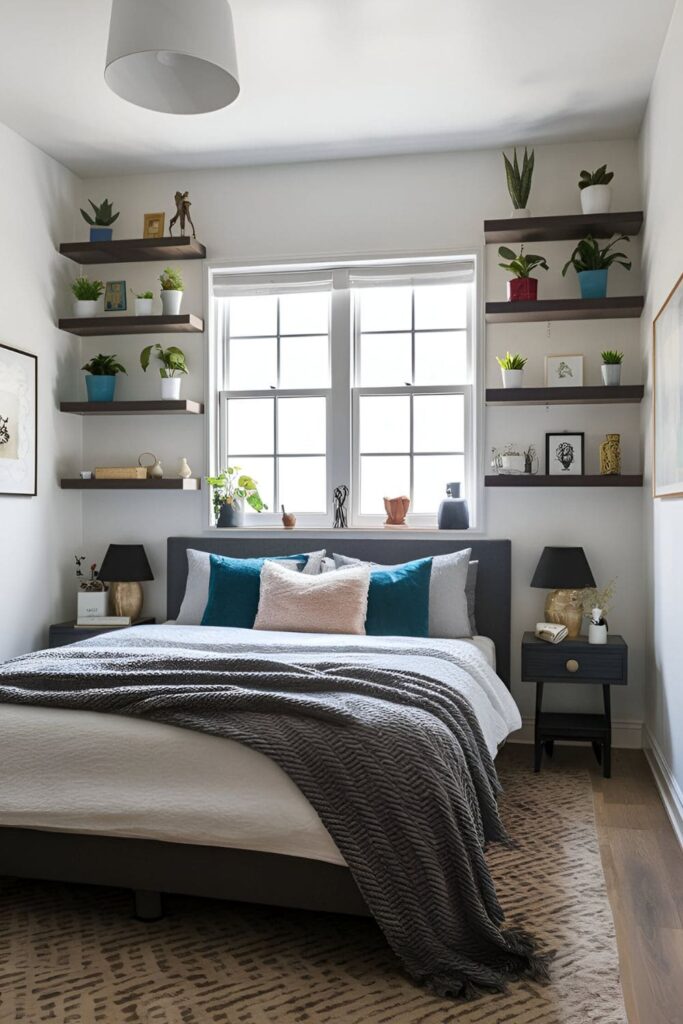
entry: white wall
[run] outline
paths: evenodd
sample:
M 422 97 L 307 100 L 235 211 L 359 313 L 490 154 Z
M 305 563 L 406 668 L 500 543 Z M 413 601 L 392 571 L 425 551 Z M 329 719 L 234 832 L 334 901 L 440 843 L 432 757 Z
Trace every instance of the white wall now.
M 206 244 L 210 259 L 241 261 L 326 257 L 347 253 L 402 253 L 479 248 L 483 245 L 483 220 L 510 212 L 499 152 L 464 153 L 123 177 L 85 182 L 83 199 L 109 197 L 122 211 L 116 237 L 138 236 L 145 211 L 171 210 L 175 189 L 190 189 L 198 235 Z M 543 544 L 583 544 L 599 581 L 618 576 L 618 599 L 609 625 L 625 634 L 631 649 L 631 686 L 614 695 L 615 719 L 638 721 L 642 717 L 643 617 L 641 539 L 642 495 L 636 490 L 489 490 L 486 494 L 486 534 L 513 540 L 513 664 L 517 679 L 519 636 L 541 616 L 545 594 L 527 586 Z M 108 542 L 141 540 L 146 546 L 159 581 L 148 587 L 148 609 L 160 617 L 164 612 L 163 562 L 165 538 L 171 534 L 197 534 L 205 528 L 202 495 L 118 495 L 93 493 L 84 498 L 84 528 L 87 553 L 100 559 Z M 605 346 L 622 348 L 627 354 L 624 381 L 638 382 L 638 321 L 553 324 L 548 338 L 546 324 L 491 327 L 486 362 L 490 385 L 499 383 L 494 354 L 509 347 L 529 354 L 528 384 L 542 383 L 544 353 L 586 353 L 586 383 L 599 383 L 599 353 Z M 579 212 L 578 171 L 608 161 L 615 170 L 614 209 L 640 209 L 640 189 L 636 143 L 627 142 L 537 147 L 535 180 L 530 203 L 536 215 Z M 488 410 L 487 448 L 509 441 L 534 442 L 541 453 L 546 429 L 585 429 L 588 471 L 597 471 L 597 444 L 608 430 L 624 433 L 624 471 L 639 471 L 637 406 Z M 169 472 L 175 472 L 179 455 L 186 455 L 196 475 L 205 473 L 203 424 L 185 419 L 123 418 L 114 422 L 89 420 L 86 426 L 83 463 L 88 467 L 113 458 L 126 461 L 148 448 L 160 456 Z M 158 380 L 135 369 L 144 338 L 85 341 L 83 355 L 100 350 L 116 351 L 130 371 L 121 381 L 118 398 L 155 396 Z M 544 246 L 553 268 L 541 281 L 541 296 L 579 295 L 574 275 L 562 280 L 560 271 L 572 248 L 569 242 Z M 193 373 L 183 384 L 185 397 L 203 398 L 203 338 L 186 336 L 184 346 Z M 124 277 L 137 288 L 156 287 L 157 264 L 97 268 L 105 279 Z M 203 266 L 184 262 L 187 310 L 202 311 Z M 610 294 L 640 293 L 638 261 L 631 276 L 617 268 L 610 283 Z M 496 268 L 496 253 L 489 249 L 487 298 L 505 298 L 505 275 Z M 553 695 L 577 706 L 596 700 L 594 691 L 571 689 L 570 695 Z M 531 686 L 516 684 L 515 691 L 527 714 L 532 707 Z M 72 397 L 82 396 L 83 381 L 73 378 Z
M 55 313 L 77 268 L 57 253 L 58 243 L 72 238 L 73 213 L 79 198 L 79 181 L 72 173 L 4 126 L 0 124 L 0 192 L 3 198 L 2 231 L 0 235 L 0 342 L 38 355 L 38 497 L 0 496 L 0 584 L 2 588 L 2 614 L 0 618 L 0 660 L 46 644 L 48 624 L 71 615 L 74 589 L 73 556 L 81 546 L 82 526 L 80 495 L 60 490 L 58 480 L 67 465 L 80 458 L 82 436 L 80 419 L 60 415 L 57 404 L 76 375 L 81 351 L 75 338 L 60 332 L 55 325 Z
M 683 498 L 652 499 L 652 384 L 651 335 L 653 319 L 683 270 L 680 239 L 683 235 L 683 192 L 680 179 L 680 169 L 683 162 L 683 126 L 681 122 L 681 99 L 683 95 L 683 6 L 679 3 L 674 14 L 653 87 L 641 139 L 641 149 L 646 215 L 643 254 L 647 286 L 645 311 L 642 320 L 643 360 L 648 381 L 647 400 L 643 407 L 643 417 L 646 484 L 644 495 L 644 531 L 647 543 L 647 685 L 645 705 L 648 730 L 667 771 L 676 781 L 680 794 L 683 789 L 683 633 L 681 629 L 681 581 L 683 577 Z

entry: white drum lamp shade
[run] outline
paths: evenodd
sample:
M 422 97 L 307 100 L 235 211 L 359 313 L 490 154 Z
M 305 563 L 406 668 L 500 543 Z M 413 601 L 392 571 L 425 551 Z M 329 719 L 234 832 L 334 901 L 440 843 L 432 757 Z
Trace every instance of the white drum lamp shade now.
M 156 111 L 175 114 L 199 114 L 223 108 L 235 100 L 240 91 L 231 11 L 227 0 L 113 0 L 105 75 L 106 84 L 119 96 L 139 106 Z

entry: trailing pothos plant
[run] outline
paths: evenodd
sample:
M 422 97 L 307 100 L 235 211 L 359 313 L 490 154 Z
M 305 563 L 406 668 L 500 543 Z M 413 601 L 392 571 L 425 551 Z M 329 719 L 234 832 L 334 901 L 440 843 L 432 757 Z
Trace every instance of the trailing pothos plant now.
M 573 266 L 577 273 L 607 269 L 615 263 L 630 271 L 632 264 L 625 253 L 617 251 L 612 251 L 615 245 L 623 241 L 630 241 L 630 237 L 623 235 L 616 237 L 606 246 L 601 248 L 597 240 L 589 235 L 579 241 L 562 271 L 564 277 L 569 267 Z
M 140 358 L 140 363 L 144 373 L 148 369 L 153 351 L 156 350 L 156 356 L 162 364 L 159 371 L 162 379 L 171 378 L 188 373 L 184 352 L 175 346 L 170 346 L 167 350 L 158 343 L 147 346 L 141 351 Z
M 213 489 L 212 504 L 215 517 L 218 521 L 223 504 L 239 506 L 245 500 L 254 511 L 259 513 L 268 508 L 261 498 L 258 490 L 257 483 L 251 476 L 241 473 L 241 466 L 232 466 L 221 472 L 218 476 L 206 478 L 206 482 Z
M 82 370 L 94 376 L 115 376 L 119 373 L 126 373 L 124 366 L 118 362 L 116 355 L 107 355 L 99 354 L 90 359 L 82 368 Z
M 534 167 L 534 150 L 529 154 L 525 146 L 521 170 L 518 161 L 516 146 L 513 151 L 513 157 L 512 161 L 503 153 L 508 191 L 513 204 L 514 209 L 526 209 L 529 197 Z
M 545 258 L 539 255 L 524 253 L 524 247 L 522 244 L 519 255 L 507 247 L 501 246 L 498 251 L 499 256 L 508 261 L 507 263 L 499 263 L 499 266 L 510 273 L 515 277 L 520 278 L 529 278 L 534 270 L 540 267 L 547 271 L 549 268 Z

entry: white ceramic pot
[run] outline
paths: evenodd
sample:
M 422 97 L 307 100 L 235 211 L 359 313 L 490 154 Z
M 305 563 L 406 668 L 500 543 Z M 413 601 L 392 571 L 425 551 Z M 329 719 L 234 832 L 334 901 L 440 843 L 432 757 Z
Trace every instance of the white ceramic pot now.
M 183 292 L 179 290 L 161 290 L 161 296 L 163 315 L 179 315 L 183 294 Z
M 153 312 L 153 299 L 140 298 L 136 297 L 135 302 L 135 316 L 150 316 Z
M 526 460 L 524 455 L 501 455 L 501 466 L 503 471 L 507 473 L 522 474 L 525 472 Z
M 104 591 L 88 592 L 78 590 L 77 599 L 77 617 L 79 620 L 85 618 L 98 616 L 106 616 L 108 612 L 108 592 Z
M 607 625 L 597 625 L 592 622 L 589 625 L 589 634 L 588 639 L 590 644 L 607 644 Z
M 98 304 L 98 300 L 74 300 L 73 307 L 73 312 L 75 317 L 93 317 L 97 315 Z
M 612 194 L 611 186 L 607 185 L 592 185 L 580 190 L 582 212 L 587 215 L 608 213 L 610 209 Z
M 601 372 L 604 385 L 609 386 L 619 386 L 621 378 L 621 364 L 602 364 L 601 368 Z
M 170 378 L 161 378 L 161 394 L 162 400 L 172 400 L 177 401 L 180 397 L 181 377 L 172 377 Z
M 510 214 L 511 219 L 522 219 L 527 218 L 531 216 L 531 212 L 527 207 L 522 209 L 513 209 Z
M 523 381 L 524 369 L 501 369 L 504 388 L 521 388 L 523 385 Z

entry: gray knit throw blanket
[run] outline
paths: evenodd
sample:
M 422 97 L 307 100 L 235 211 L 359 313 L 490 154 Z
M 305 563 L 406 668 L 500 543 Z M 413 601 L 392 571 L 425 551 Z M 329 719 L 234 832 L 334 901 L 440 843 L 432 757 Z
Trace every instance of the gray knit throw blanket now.
M 139 717 L 234 739 L 272 758 L 293 780 L 314 807 L 342 853 L 368 907 L 410 976 L 441 996 L 474 996 L 479 989 L 503 990 L 508 980 L 523 976 L 546 979 L 548 958 L 537 954 L 534 940 L 521 929 L 502 929 L 503 916 L 483 853 L 486 841 L 508 842 L 497 808 L 498 782 L 491 758 L 469 703 L 451 687 L 422 674 L 366 665 L 340 655 L 297 664 L 295 650 L 282 661 L 266 654 L 231 655 L 208 644 L 164 645 L 136 631 L 125 636 L 26 655 L 0 666 L 0 701 Z

